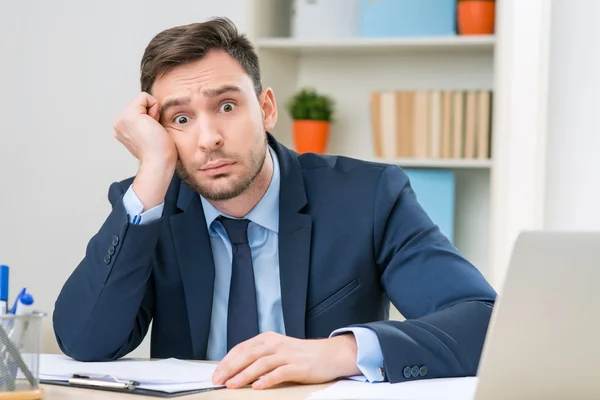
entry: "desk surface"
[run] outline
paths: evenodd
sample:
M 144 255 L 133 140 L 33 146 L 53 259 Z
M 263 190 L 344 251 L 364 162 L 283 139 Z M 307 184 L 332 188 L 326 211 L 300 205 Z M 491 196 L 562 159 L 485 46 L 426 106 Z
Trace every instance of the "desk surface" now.
M 224 389 L 172 398 L 174 399 L 191 400 L 208 400 L 221 399 L 225 400 L 246 399 L 254 399 L 271 400 L 269 399 L 304 400 L 313 392 L 325 388 L 331 384 L 311 385 L 300 385 L 286 384 L 273 389 L 261 390 L 254 390 L 250 388 L 245 388 L 233 390 Z M 44 400 L 71 400 L 84 398 L 91 400 L 110 400 L 114 399 L 123 400 L 152 399 L 160 399 L 157 397 L 135 395 L 88 389 L 72 388 L 53 385 L 41 385 L 44 389 Z

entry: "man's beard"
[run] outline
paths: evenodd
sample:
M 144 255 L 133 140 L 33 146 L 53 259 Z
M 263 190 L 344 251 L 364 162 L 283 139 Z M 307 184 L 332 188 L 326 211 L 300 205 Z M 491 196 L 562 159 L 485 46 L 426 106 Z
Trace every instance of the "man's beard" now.
M 263 168 L 266 155 L 267 147 L 266 142 L 259 151 L 251 153 L 250 164 L 250 169 L 243 174 L 234 182 L 232 187 L 220 189 L 212 189 L 210 185 L 203 184 L 196 179 L 194 173 L 190 173 L 184 166 L 179 159 L 176 166 L 176 172 L 180 179 L 207 200 L 214 201 L 218 201 L 229 200 L 239 196 L 247 190 Z M 213 159 L 228 158 L 219 150 L 207 155 L 207 160 Z M 226 179 L 227 174 L 220 174 L 207 179 L 213 180 Z

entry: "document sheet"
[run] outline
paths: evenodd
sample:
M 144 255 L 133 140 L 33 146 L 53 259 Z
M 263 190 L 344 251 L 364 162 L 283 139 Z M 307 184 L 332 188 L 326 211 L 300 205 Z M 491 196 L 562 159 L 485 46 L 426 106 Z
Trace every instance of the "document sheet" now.
M 173 393 L 183 391 L 216 388 L 223 386 L 213 385 L 211 378 L 216 365 L 175 359 L 168 359 L 155 361 L 123 360 L 108 362 L 79 362 L 63 355 L 41 354 L 40 359 L 40 379 L 47 381 L 67 381 L 75 375 L 89 377 L 89 379 L 113 381 L 134 381 L 138 383 L 137 388 Z
M 370 399 L 385 400 L 389 399 L 400 400 L 470 400 L 474 398 L 477 382 L 477 377 L 460 378 L 426 379 L 417 381 L 397 383 L 393 384 L 387 383 L 366 383 L 350 380 L 341 380 L 322 390 L 312 393 L 306 400 L 322 400 L 341 399 L 350 400 L 357 399 L 366 400 Z

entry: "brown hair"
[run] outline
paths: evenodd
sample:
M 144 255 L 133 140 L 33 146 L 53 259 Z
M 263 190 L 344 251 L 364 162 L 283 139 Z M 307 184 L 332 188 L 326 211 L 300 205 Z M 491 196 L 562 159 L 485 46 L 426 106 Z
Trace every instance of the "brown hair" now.
M 219 17 L 203 22 L 174 27 L 158 33 L 150 42 L 146 48 L 141 61 L 141 90 L 149 94 L 155 81 L 175 67 L 199 60 L 205 56 L 210 50 L 217 49 L 223 50 L 239 62 L 242 67 L 252 80 L 257 96 L 262 90 L 258 57 L 250 41 L 244 34 L 240 34 L 232 21 L 227 18 Z

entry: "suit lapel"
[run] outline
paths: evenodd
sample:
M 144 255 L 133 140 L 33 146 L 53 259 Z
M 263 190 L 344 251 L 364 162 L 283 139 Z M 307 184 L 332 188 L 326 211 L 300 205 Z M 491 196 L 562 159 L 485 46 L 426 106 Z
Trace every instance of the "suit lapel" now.
M 298 338 L 305 338 L 305 323 L 306 305 L 310 252 L 311 234 L 312 226 L 310 216 L 300 214 L 285 206 L 280 206 L 279 258 L 282 302 L 286 335 Z
M 182 181 L 177 206 L 184 211 L 171 217 L 171 224 L 178 261 L 183 283 L 188 313 L 190 330 L 192 338 L 193 354 L 195 359 L 205 359 L 211 319 L 214 281 L 215 276 L 213 255 L 202 206 L 199 196 Z
M 305 338 L 305 322 L 307 291 L 309 274 L 312 222 L 310 215 L 300 212 L 307 202 L 301 168 L 296 156 L 278 143 L 268 134 L 269 142 L 278 156 L 281 176 L 280 183 L 279 234 L 279 260 L 281 293 L 285 327 L 287 336 L 299 338 Z

